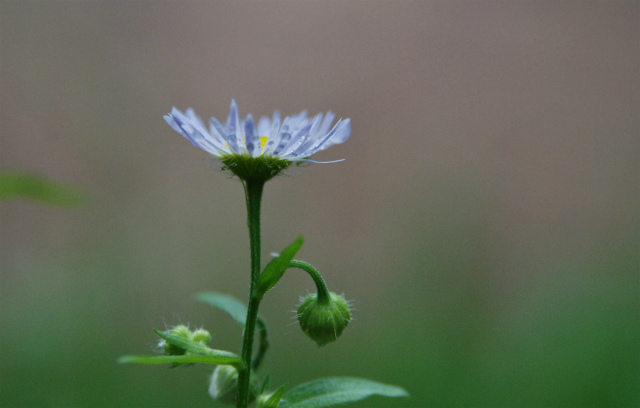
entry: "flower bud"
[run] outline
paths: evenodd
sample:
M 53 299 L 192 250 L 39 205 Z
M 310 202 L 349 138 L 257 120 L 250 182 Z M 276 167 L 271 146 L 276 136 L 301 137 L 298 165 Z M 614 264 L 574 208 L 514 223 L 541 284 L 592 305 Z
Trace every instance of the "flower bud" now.
M 163 351 L 165 355 L 184 355 L 186 351 L 182 348 L 176 346 L 164 340 L 159 341 L 159 346 L 162 347 Z M 169 334 L 180 336 L 189 339 L 191 336 L 191 332 L 187 326 L 183 325 L 178 325 L 168 331 Z
M 238 390 L 238 372 L 235 367 L 227 365 L 218 365 L 214 370 L 210 380 L 209 393 L 211 397 L 224 403 L 235 404 Z M 251 372 L 249 390 L 249 402 L 253 401 L 259 392 L 259 387 L 257 379 L 253 373 Z
M 298 318 L 300 326 L 305 333 L 320 346 L 337 340 L 347 326 L 351 318 L 349 306 L 343 296 L 330 292 L 330 296 L 327 302 L 319 302 L 317 298 L 317 294 L 311 294 L 304 298 L 298 308 Z
M 191 335 L 191 339 L 204 345 L 204 346 L 208 346 L 210 342 L 211 338 L 211 337 L 210 333 L 206 330 L 202 328 L 194 331 Z

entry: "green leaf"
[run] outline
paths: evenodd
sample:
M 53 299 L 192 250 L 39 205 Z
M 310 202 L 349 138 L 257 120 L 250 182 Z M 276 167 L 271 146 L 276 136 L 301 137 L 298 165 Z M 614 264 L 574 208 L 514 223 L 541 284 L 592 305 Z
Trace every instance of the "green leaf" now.
M 188 364 L 197 363 L 223 365 L 231 365 L 237 367 L 242 364 L 238 356 L 232 353 L 216 350 L 212 350 L 218 352 L 221 354 L 211 355 L 201 355 L 193 354 L 177 356 L 123 356 L 118 359 L 119 363 L 157 364 L 165 364 L 169 363 L 178 364 Z
M 240 301 L 234 297 L 226 294 L 211 292 L 204 293 L 200 293 L 195 296 L 196 300 L 216 307 L 226 312 L 244 328 L 247 314 L 247 307 Z
M 84 203 L 85 199 L 83 195 L 78 189 L 51 181 L 39 176 L 25 173 L 13 172 L 0 172 L 0 201 L 12 198 L 27 198 L 51 205 L 68 206 L 78 206 Z
M 265 400 L 259 400 L 258 404 L 258 408 L 278 408 L 285 390 L 287 386 L 287 383 L 279 388 L 274 392 L 268 396 L 264 396 Z
M 346 377 L 334 377 L 321 379 L 300 385 L 296 387 L 286 394 L 287 408 L 320 408 L 354 402 L 370 396 L 377 395 L 389 397 L 408 397 L 409 395 L 403 388 L 395 386 L 380 383 L 366 379 Z
M 270 386 L 270 373 L 267 373 L 264 378 L 261 389 L 260 394 L 263 394 L 268 393 Z
M 247 309 L 245 305 L 234 297 L 226 294 L 211 292 L 204 292 L 196 295 L 196 300 L 216 307 L 226 312 L 244 328 L 246 321 Z M 254 356 L 252 367 L 257 369 L 269 346 L 268 331 L 266 323 L 261 316 L 257 316 L 257 325 L 259 329 L 259 334 L 260 338 L 258 350 Z
M 304 241 L 301 235 L 297 239 L 281 252 L 279 256 L 275 257 L 265 268 L 261 274 L 258 286 L 258 294 L 262 296 L 277 284 L 293 259 L 302 246 Z

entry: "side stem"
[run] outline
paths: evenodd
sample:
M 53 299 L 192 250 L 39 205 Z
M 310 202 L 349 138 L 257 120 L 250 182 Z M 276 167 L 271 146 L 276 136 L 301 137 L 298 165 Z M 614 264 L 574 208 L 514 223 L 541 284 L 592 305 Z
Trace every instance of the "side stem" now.
M 313 280 L 316 285 L 317 291 L 317 300 L 319 304 L 328 304 L 330 299 L 330 293 L 328 289 L 324 280 L 318 271 L 310 264 L 306 262 L 298 260 L 292 260 L 288 267 L 291 268 L 298 268 L 303 270 L 308 273 Z
M 253 343 L 256 323 L 259 305 L 261 298 L 255 294 L 255 288 L 259 280 L 261 264 L 260 212 L 261 200 L 264 185 L 264 181 L 250 180 L 244 181 L 248 216 L 247 223 L 249 231 L 251 260 L 251 276 L 248 309 L 246 323 L 244 327 L 241 357 L 244 364 L 244 369 L 239 371 L 238 382 L 238 391 L 236 405 L 237 408 L 247 408 L 249 400 L 249 392 Z

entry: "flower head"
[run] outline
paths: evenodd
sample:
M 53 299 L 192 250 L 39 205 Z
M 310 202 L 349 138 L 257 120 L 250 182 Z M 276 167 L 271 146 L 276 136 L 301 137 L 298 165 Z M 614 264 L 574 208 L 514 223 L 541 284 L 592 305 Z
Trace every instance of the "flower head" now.
M 350 119 L 341 119 L 331 128 L 335 115 L 329 111 L 325 116 L 321 113 L 312 118 L 308 118 L 306 110 L 294 116 L 288 116 L 281 120 L 279 112 L 274 112 L 272 119 L 263 116 L 256 125 L 251 115 L 240 121 L 236 102 L 232 99 L 229 115 L 225 124 L 212 117 L 209 121 L 209 129 L 190 107 L 184 114 L 174 107 L 170 114 L 163 116 L 168 124 L 176 131 L 192 142 L 196 146 L 219 158 L 227 167 L 242 179 L 255 178 L 267 180 L 279 173 L 293 162 L 308 161 L 310 156 L 333 145 L 346 141 L 350 135 Z

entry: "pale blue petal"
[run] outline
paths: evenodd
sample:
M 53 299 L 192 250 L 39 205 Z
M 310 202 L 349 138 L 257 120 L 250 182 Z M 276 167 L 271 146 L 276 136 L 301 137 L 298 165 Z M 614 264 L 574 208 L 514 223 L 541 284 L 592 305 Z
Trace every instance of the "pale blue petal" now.
M 216 118 L 210 118 L 208 130 L 200 117 L 190 108 L 183 113 L 174 107 L 168 115 L 164 115 L 164 119 L 173 129 L 198 147 L 217 156 L 225 154 L 247 154 L 258 158 L 261 154 L 279 157 L 283 159 L 316 163 L 333 163 L 341 160 L 325 162 L 310 160 L 310 156 L 335 144 L 342 143 L 349 138 L 351 129 L 350 120 L 340 120 L 329 130 L 335 117 L 331 111 L 308 118 L 306 110 L 296 115 L 281 119 L 278 111 L 273 112 L 272 120 L 264 116 L 256 124 L 250 114 L 244 121 L 240 121 L 236 102 L 232 99 L 228 116 L 225 126 Z M 268 137 L 264 147 L 262 141 L 263 137 Z
M 270 129 L 271 129 L 271 122 L 269 118 L 265 116 L 263 116 L 259 121 L 257 127 L 257 135 L 261 137 L 268 137 Z
M 324 114 L 320 113 L 314 117 L 312 121 L 312 126 L 309 133 L 312 137 L 316 135 L 321 124 L 323 115 Z
M 346 120 L 342 121 L 341 126 L 335 132 L 330 139 L 326 141 L 323 145 L 319 147 L 319 150 L 323 150 L 333 145 L 345 142 L 350 136 L 351 128 L 350 120 L 348 117 Z
M 310 148 L 305 152 L 298 156 L 310 156 L 321 149 L 322 145 L 333 136 L 342 125 L 342 119 L 340 119 L 333 128 L 328 134 L 318 141 Z
M 305 162 L 321 164 L 337 163 L 338 162 L 345 161 L 345 159 L 341 159 L 329 161 L 318 161 L 307 159 L 301 158 L 303 159 L 289 159 L 289 160 L 297 162 Z
M 190 141 L 191 141 L 193 145 L 219 157 L 220 155 L 220 150 L 212 141 L 212 139 L 206 130 L 200 129 L 202 123 L 194 120 L 193 115 L 190 119 L 184 115 L 178 110 L 174 108 L 172 111 L 171 115 L 166 115 L 165 120 L 170 124 L 173 129 L 177 131 Z
M 279 137 L 279 141 L 276 146 L 273 152 L 273 156 L 278 156 L 280 153 L 285 147 L 291 139 L 291 134 L 286 131 L 281 131 L 278 136 Z M 283 126 L 284 130 L 285 126 Z
M 279 154 L 289 141 L 292 135 L 289 132 L 289 123 L 291 120 L 291 118 L 286 116 L 280 128 L 275 137 L 272 139 L 274 144 L 269 148 L 273 149 L 272 153 L 275 157 Z
M 226 144 L 226 138 L 222 135 L 226 135 L 226 131 L 221 123 L 217 119 L 212 117 L 209 122 L 209 132 L 214 139 L 223 147 L 230 152 L 230 150 L 226 147 L 224 147 Z
M 325 135 L 328 132 L 335 117 L 335 113 L 334 115 L 331 111 L 328 111 L 318 131 L 318 133 L 321 137 Z
M 295 150 L 301 145 L 305 142 L 309 135 L 309 131 L 313 125 L 307 124 L 295 134 L 283 149 L 280 154 L 283 158 Z
M 299 122 L 306 119 L 308 112 L 307 110 L 303 110 L 297 115 L 291 117 L 291 119 L 295 122 Z
M 320 125 L 322 117 L 321 113 L 314 118 L 309 131 L 307 138 L 294 149 L 291 149 L 288 153 L 295 157 L 299 156 L 303 153 L 307 151 L 318 139 L 320 137 L 324 135 L 317 132 L 317 130 Z
M 237 106 L 235 100 L 232 100 L 230 108 L 230 112 L 227 121 L 227 134 L 223 136 L 225 136 L 228 145 L 234 152 L 238 154 L 242 154 L 241 144 L 241 140 L 239 140 L 239 134 L 241 131 L 239 121 Z
M 244 122 L 244 131 L 245 137 L 246 149 L 251 157 L 256 157 L 260 155 L 261 147 L 260 138 L 256 135 L 256 131 L 253 119 L 251 115 L 248 115 Z
M 204 130 L 206 133 L 206 128 L 203 122 L 200 117 L 197 116 L 192 108 L 188 108 L 185 113 L 185 116 L 190 124 L 196 127 L 200 130 Z
M 280 116 L 274 113 L 274 120 L 270 131 L 268 140 L 262 152 L 263 155 L 271 155 L 277 144 L 279 140 L 280 122 Z
M 225 126 L 220 123 L 216 118 L 212 117 L 210 120 L 210 127 L 213 131 L 211 133 L 217 136 L 219 135 L 221 139 L 220 141 L 223 146 L 225 152 L 229 154 L 236 152 L 229 148 L 228 136 L 228 132 Z

